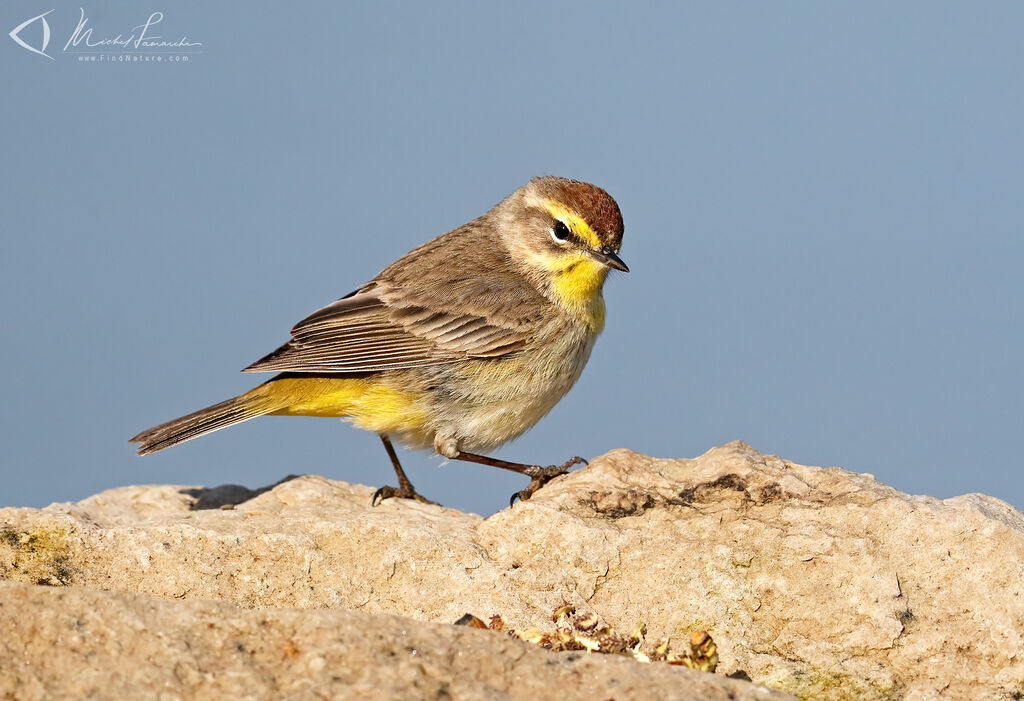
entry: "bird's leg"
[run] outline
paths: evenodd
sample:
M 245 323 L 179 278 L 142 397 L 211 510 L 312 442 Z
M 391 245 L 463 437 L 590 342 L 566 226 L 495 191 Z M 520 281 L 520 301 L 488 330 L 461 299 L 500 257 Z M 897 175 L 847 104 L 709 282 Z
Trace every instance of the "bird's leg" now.
M 522 501 L 528 500 L 534 493 L 555 477 L 567 473 L 569 468 L 577 464 L 587 464 L 586 460 L 578 456 L 574 457 L 562 464 L 544 467 L 511 462 L 481 455 L 461 451 L 453 458 L 460 460 L 501 468 L 519 473 L 531 478 L 531 482 L 525 489 L 513 494 L 510 500 L 510 507 L 518 497 Z
M 414 487 L 406 475 L 399 461 L 398 457 L 390 440 L 386 435 L 381 434 L 380 437 L 391 461 L 397 476 L 399 485 L 398 489 L 386 485 L 379 488 L 374 494 L 371 500 L 371 505 L 375 506 L 378 502 L 392 497 L 412 499 L 424 503 L 437 505 L 437 502 L 427 499 L 415 491 Z

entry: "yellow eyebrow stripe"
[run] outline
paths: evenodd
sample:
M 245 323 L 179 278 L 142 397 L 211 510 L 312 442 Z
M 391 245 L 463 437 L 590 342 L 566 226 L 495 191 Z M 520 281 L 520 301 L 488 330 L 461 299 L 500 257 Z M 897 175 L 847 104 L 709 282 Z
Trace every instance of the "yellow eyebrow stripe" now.
M 562 221 L 575 233 L 592 247 L 596 249 L 601 248 L 602 242 L 596 233 L 583 218 L 557 201 L 551 200 L 543 200 L 541 204 L 552 216 Z

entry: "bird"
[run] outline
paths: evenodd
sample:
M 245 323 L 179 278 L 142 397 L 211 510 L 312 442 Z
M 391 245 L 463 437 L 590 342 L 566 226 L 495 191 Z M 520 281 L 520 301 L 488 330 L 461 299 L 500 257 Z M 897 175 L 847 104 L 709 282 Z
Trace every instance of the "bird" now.
M 530 478 L 529 484 L 509 499 L 525 501 L 553 478 L 586 461 L 577 456 L 557 465 L 544 466 L 511 462 L 485 455 L 536 425 L 576 383 L 605 324 L 604 284 L 611 270 L 630 272 L 620 256 L 624 225 L 618 204 L 605 190 L 590 183 L 554 176 L 533 178 L 485 214 L 427 242 L 395 261 L 363 286 L 305 317 L 291 329 L 291 340 L 242 371 L 278 373 L 246 393 L 143 431 L 130 439 L 143 456 L 249 419 L 269 415 L 342 417 L 359 428 L 378 434 L 396 473 L 398 486 L 383 486 L 373 494 L 372 505 L 393 497 L 435 504 L 416 490 L 401 466 L 392 439 L 411 449 L 432 449 L 441 456 L 514 471 Z

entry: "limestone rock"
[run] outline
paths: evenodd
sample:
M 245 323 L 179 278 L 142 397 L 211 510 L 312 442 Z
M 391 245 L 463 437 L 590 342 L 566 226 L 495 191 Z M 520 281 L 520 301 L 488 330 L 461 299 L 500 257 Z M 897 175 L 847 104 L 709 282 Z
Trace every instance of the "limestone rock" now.
M 576 653 L 558 655 L 494 632 L 419 622 L 392 616 L 337 610 L 244 610 L 223 602 L 162 600 L 142 595 L 77 588 L 53 588 L 0 582 L 0 697 L 28 701 L 56 699 L 261 699 L 342 698 L 365 699 L 643 699 L 784 701 L 792 697 L 744 682 L 662 664 L 641 664 L 622 657 Z
M 1024 515 L 996 499 L 975 494 L 946 500 L 902 494 L 867 475 L 796 465 L 735 442 L 692 460 L 660 460 L 619 449 L 548 485 L 530 500 L 486 519 L 433 506 L 394 500 L 372 509 L 369 488 L 309 476 L 289 479 L 266 491 L 164 487 L 130 487 L 108 491 L 75 504 L 0 512 L 0 578 L 145 593 L 167 599 L 221 599 L 240 607 L 344 608 L 449 624 L 468 611 L 483 618 L 496 613 L 516 627 L 539 626 L 562 601 L 592 612 L 620 630 L 645 621 L 650 639 L 666 635 L 679 642 L 695 629 L 707 629 L 719 644 L 720 672 L 742 672 L 757 682 L 809 698 L 1012 698 L 1024 693 Z

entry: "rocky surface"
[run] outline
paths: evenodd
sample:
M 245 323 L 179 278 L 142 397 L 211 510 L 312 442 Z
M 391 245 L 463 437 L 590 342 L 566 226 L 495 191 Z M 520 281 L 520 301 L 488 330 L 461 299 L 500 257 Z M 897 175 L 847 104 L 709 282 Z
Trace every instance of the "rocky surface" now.
M 721 673 L 746 673 L 756 682 L 807 698 L 840 699 L 1021 698 L 1024 687 L 1024 515 L 999 500 L 975 494 L 941 501 L 903 494 L 865 475 L 797 465 L 733 442 L 693 460 L 660 460 L 623 450 L 615 451 L 540 490 L 532 499 L 486 519 L 429 505 L 393 500 L 372 509 L 369 488 L 304 476 L 255 492 L 239 488 L 128 487 L 48 509 L 0 509 L 0 579 L 141 593 L 164 599 L 218 599 L 228 603 L 169 602 L 75 589 L 8 586 L 0 590 L 2 629 L 47 616 L 54 628 L 74 622 L 61 616 L 69 600 L 86 609 L 102 604 L 144 621 L 124 630 L 171 630 L 168 640 L 204 640 L 200 622 L 212 617 L 258 640 L 258 622 L 271 613 L 231 608 L 348 609 L 274 612 L 290 625 L 324 631 L 363 612 L 448 624 L 469 611 L 483 618 L 498 613 L 516 628 L 543 625 L 554 608 L 566 601 L 622 630 L 646 621 L 649 639 L 666 635 L 681 643 L 693 630 L 706 629 L 718 643 Z M 495 634 L 405 622 L 406 630 L 446 632 L 442 666 L 452 678 L 477 672 L 455 670 L 452 654 L 468 640 L 520 646 Z M 238 663 L 222 655 L 211 659 L 205 672 L 230 671 Z M 603 663 L 649 670 L 654 666 L 600 656 Z M 246 669 L 254 676 L 285 673 L 258 666 Z M 565 671 L 564 657 L 537 650 Z M 514 682 L 504 666 L 501 689 L 511 689 Z M 9 597 L 22 597 L 33 604 L 9 604 Z M 385 628 L 396 619 L 374 616 Z M 763 693 L 746 684 L 742 693 Z
M 339 610 L 245 610 L 219 601 L 168 601 L 142 595 L 77 588 L 52 588 L 0 582 L 0 630 L 9 631 L 0 640 L 0 698 L 32 700 L 100 698 L 111 699 L 270 699 L 293 698 L 422 699 L 676 699 L 682 701 L 784 701 L 792 697 L 743 682 L 663 664 L 641 664 L 622 657 L 573 653 L 555 654 L 494 632 L 420 622 L 394 616 Z

